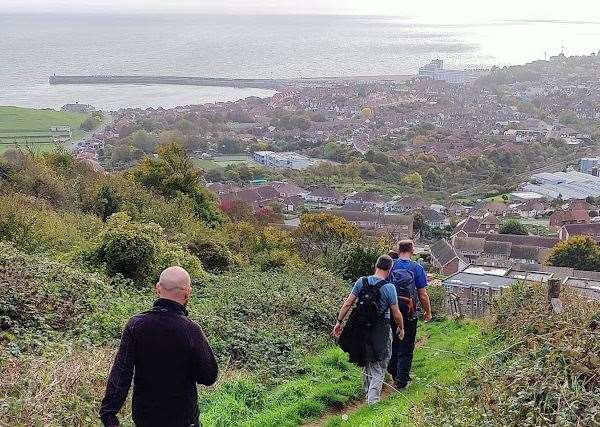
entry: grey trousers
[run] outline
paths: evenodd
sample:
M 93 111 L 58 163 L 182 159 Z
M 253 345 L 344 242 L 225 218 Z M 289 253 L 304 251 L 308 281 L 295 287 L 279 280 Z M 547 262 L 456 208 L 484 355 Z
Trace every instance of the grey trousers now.
M 384 357 L 384 359 L 376 362 L 368 362 L 363 369 L 363 389 L 366 395 L 368 405 L 379 403 L 383 384 L 389 361 L 391 357 L 392 349 L 392 334 L 390 330 L 389 338 Z

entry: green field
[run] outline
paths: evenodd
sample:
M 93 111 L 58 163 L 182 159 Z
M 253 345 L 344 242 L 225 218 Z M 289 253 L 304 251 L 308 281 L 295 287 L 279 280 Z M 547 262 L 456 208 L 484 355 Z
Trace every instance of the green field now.
M 195 166 L 207 171 L 224 168 L 230 165 L 235 165 L 245 163 L 250 164 L 254 164 L 254 161 L 249 157 L 245 155 L 230 155 L 226 156 L 220 156 L 209 159 L 193 158 Z
M 9 143 L 11 147 L 13 143 L 18 141 L 20 146 L 26 146 L 25 142 L 31 145 L 36 144 L 40 144 L 39 150 L 45 150 L 50 145 L 54 146 L 49 131 L 50 126 L 70 126 L 73 133 L 73 138 L 78 139 L 85 135 L 85 132 L 80 129 L 81 123 L 87 118 L 86 114 L 73 113 L 58 111 L 50 109 L 33 109 L 5 106 L 0 106 L 0 143 Z M 9 147 L 0 146 L 0 152 L 6 151 Z
M 16 144 L 4 143 L 0 143 L 0 154 L 2 154 L 8 150 L 18 148 L 25 151 L 31 151 L 35 153 L 51 152 L 55 150 L 60 145 L 52 142 L 40 142 L 38 143 L 20 143 Z

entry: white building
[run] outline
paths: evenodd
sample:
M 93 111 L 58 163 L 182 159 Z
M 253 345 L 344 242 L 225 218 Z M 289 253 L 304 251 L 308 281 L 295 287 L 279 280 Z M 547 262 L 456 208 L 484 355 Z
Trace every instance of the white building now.
M 595 158 L 582 158 L 580 164 L 580 170 L 582 173 L 594 175 L 598 176 L 600 173 L 600 156 Z
M 258 163 L 268 167 L 300 170 L 305 169 L 322 161 L 317 159 L 312 159 L 306 156 L 293 152 L 256 151 L 253 155 L 253 159 Z
M 462 84 L 469 83 L 477 79 L 480 75 L 480 73 L 473 72 L 462 70 L 452 70 L 444 69 L 443 64 L 443 60 L 439 59 L 435 59 L 429 63 L 419 68 L 418 76 L 430 78 L 434 80 L 444 81 L 451 84 Z

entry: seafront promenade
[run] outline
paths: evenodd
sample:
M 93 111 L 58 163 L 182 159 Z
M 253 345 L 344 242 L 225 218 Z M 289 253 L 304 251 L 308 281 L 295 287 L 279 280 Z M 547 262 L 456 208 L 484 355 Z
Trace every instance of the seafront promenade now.
M 121 84 L 170 85 L 209 86 L 266 89 L 279 90 L 287 86 L 315 86 L 341 82 L 396 81 L 405 81 L 415 76 L 407 75 L 367 76 L 329 77 L 286 79 L 249 79 L 173 76 L 142 76 L 98 75 L 79 76 L 53 75 L 48 78 L 51 85 L 70 84 Z

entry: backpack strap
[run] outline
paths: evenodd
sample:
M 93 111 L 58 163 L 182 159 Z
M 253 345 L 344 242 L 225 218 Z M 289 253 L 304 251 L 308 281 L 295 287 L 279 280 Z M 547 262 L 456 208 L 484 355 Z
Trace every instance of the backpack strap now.
M 362 279 L 362 285 L 364 290 L 367 286 L 369 286 L 368 276 L 367 278 L 367 276 L 363 276 Z
M 375 288 L 379 290 L 380 289 L 386 284 L 388 283 L 388 281 L 384 279 L 385 280 L 381 280 L 374 285 Z

